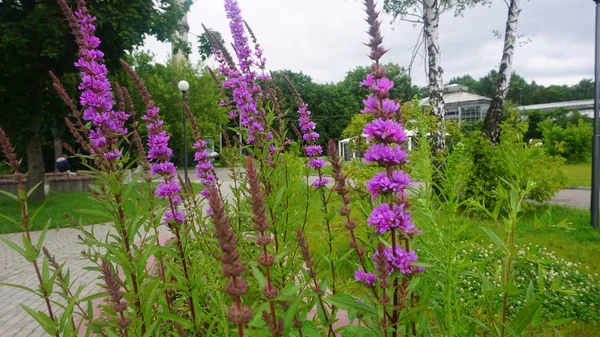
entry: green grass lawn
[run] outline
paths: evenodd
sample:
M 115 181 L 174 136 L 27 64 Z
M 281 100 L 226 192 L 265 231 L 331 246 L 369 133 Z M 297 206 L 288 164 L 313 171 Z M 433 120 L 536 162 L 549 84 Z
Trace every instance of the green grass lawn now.
M 596 257 L 600 256 L 600 230 L 594 230 L 590 225 L 590 211 L 556 205 L 544 205 L 542 206 L 531 206 L 531 210 L 523 215 L 517 226 L 517 238 L 523 238 L 522 244 L 530 243 L 544 247 L 557 253 L 555 254 L 571 262 L 577 262 L 589 267 L 592 272 L 600 274 L 600 260 Z M 476 235 L 488 242 L 488 237 L 480 230 L 479 225 L 488 225 L 493 228 L 488 219 L 473 219 L 473 228 L 468 232 L 466 240 Z M 557 224 L 564 220 L 568 224 L 569 230 L 554 228 L 534 228 L 535 217 L 539 218 L 546 217 L 545 224 Z
M 82 210 L 97 209 L 97 202 L 93 200 L 88 192 L 75 192 L 71 193 L 51 193 L 46 196 L 45 202 L 30 202 L 28 205 L 28 214 L 31 216 L 44 204 L 42 209 L 34 221 L 31 225 L 31 230 L 41 230 L 50 219 L 51 221 L 50 228 L 58 228 L 67 227 L 72 224 L 65 218 L 65 214 L 67 214 L 84 224 L 93 224 L 106 222 L 106 218 L 96 215 L 91 215 L 78 212 L 78 210 Z M 17 221 L 21 220 L 21 208 L 19 203 L 8 197 L 0 194 L 0 214 L 7 216 Z M 0 218 L 0 234 L 12 233 L 22 231 L 19 226 L 3 218 Z M 125 203 L 125 211 L 134 211 L 136 197 L 134 194 L 131 201 Z M 200 184 L 193 184 L 196 193 L 200 192 Z
M 571 187 L 575 186 L 584 187 L 591 187 L 591 164 L 574 164 L 572 165 L 565 165 L 562 170 L 566 173 L 568 180 L 567 186 Z
M 51 228 L 59 228 L 69 224 L 69 221 L 64 217 L 67 213 L 76 218 L 81 218 L 83 222 L 89 224 L 102 222 L 102 218 L 98 216 L 80 214 L 76 214 L 75 210 L 82 209 L 89 209 L 95 207 L 96 203 L 90 197 L 88 192 L 76 192 L 72 193 L 51 193 L 46 198 L 45 205 L 35 220 L 31 225 L 32 230 L 41 230 L 49 219 L 51 222 Z M 14 200 L 2 195 L 0 198 L 0 213 L 13 219 L 17 220 L 21 220 L 21 211 L 20 204 Z M 18 226 L 5 219 L 0 219 L 0 233 L 9 233 L 21 231 Z M 28 214 L 34 214 L 43 203 L 37 202 L 33 202 L 28 204 Z

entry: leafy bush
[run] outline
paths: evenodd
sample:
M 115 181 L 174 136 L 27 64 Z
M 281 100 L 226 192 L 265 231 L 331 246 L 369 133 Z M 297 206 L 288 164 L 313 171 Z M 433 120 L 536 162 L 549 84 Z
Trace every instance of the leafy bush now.
M 549 155 L 543 148 L 534 143 L 530 144 L 523 141 L 523 135 L 527 127 L 526 123 L 521 122 L 512 116 L 501 125 L 501 135 L 499 144 L 492 146 L 484 134 L 479 131 L 475 131 L 466 137 L 465 142 L 473 160 L 473 167 L 471 172 L 467 190 L 467 196 L 483 200 L 487 203 L 491 203 L 496 199 L 495 192 L 502 180 L 511 180 L 513 175 L 521 175 L 520 180 L 525 184 L 529 179 L 537 184 L 528 198 L 538 202 L 548 202 L 557 192 L 565 186 L 567 181 L 565 173 L 560 169 L 565 160 L 558 156 Z M 508 166 L 518 166 L 513 169 Z
M 565 158 L 568 163 L 587 163 L 591 162 L 593 128 L 592 124 L 580 118 L 576 123 L 570 123 L 565 126 L 560 125 L 551 119 L 547 119 L 539 124 L 539 129 L 541 129 L 543 137 L 543 144 L 548 154 Z

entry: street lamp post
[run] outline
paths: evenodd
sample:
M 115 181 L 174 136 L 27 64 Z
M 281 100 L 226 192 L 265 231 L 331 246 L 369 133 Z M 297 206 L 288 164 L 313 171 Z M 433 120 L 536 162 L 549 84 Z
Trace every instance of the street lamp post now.
M 188 148 L 186 130 L 186 116 L 184 104 L 185 104 L 185 99 L 186 93 L 189 89 L 189 82 L 183 80 L 178 83 L 178 87 L 182 94 L 182 114 L 183 132 L 184 154 L 184 178 L 186 183 L 189 182 L 188 175 Z
M 599 42 L 600 36 L 600 0 L 593 0 L 596 4 L 596 20 L 595 43 L 595 83 L 594 116 L 594 129 L 592 155 L 592 184 L 591 207 L 591 226 L 597 230 L 599 223 L 600 193 L 600 127 L 599 123 L 600 113 L 600 108 L 599 104 L 600 96 L 600 46 Z

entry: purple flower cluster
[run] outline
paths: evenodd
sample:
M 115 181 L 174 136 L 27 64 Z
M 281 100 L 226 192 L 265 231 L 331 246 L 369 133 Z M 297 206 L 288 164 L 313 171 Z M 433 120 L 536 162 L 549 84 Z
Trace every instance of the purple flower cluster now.
M 316 189 L 325 186 L 329 183 L 329 179 L 327 178 L 317 178 L 313 183 L 312 185 L 314 189 Z
M 377 119 L 371 123 L 367 124 L 362 132 L 367 136 L 367 140 L 371 142 L 375 141 L 383 143 L 398 143 L 406 141 L 407 139 L 403 126 L 399 123 L 392 120 Z
M 414 251 L 412 250 L 407 251 L 396 245 L 394 251 L 390 248 L 384 248 L 383 255 L 387 264 L 391 267 L 390 272 L 394 270 L 399 270 L 403 274 L 407 275 L 423 271 L 423 267 L 418 267 L 413 265 L 413 262 L 417 261 L 418 257 Z M 373 259 L 377 261 L 378 259 L 379 251 L 373 254 Z
M 400 145 L 379 144 L 376 143 L 369 146 L 364 156 L 364 162 L 375 162 L 384 167 L 390 167 L 399 165 L 407 162 L 408 155 Z M 366 129 L 369 125 L 364 128 Z
M 377 275 L 363 271 L 362 269 L 357 269 L 359 270 L 356 270 L 354 275 L 355 279 L 364 283 L 365 285 L 370 286 L 374 285 L 377 279 Z
M 163 217 L 163 223 L 167 225 L 173 222 L 179 223 L 184 223 L 185 213 L 176 209 L 181 202 L 179 194 L 181 187 L 176 177 L 176 168 L 174 164 L 170 162 L 172 151 L 168 145 L 169 137 L 163 127 L 164 122 L 159 117 L 159 113 L 160 109 L 149 102 L 150 105 L 142 119 L 147 122 L 148 136 L 147 144 L 149 148 L 147 155 L 147 160 L 152 163 L 151 174 L 163 177 L 163 181 L 160 182 L 156 189 L 156 197 L 169 200 L 169 206 Z
M 411 215 L 411 211 L 405 209 L 405 204 L 395 204 L 391 206 L 386 203 L 380 203 L 379 205 L 375 206 L 367 221 L 369 225 L 375 227 L 375 232 L 377 233 L 384 234 L 392 229 L 399 229 L 409 237 L 412 237 L 416 234 L 420 233 L 421 231 L 417 229 L 412 221 Z
M 207 197 L 210 191 L 210 188 L 214 187 L 217 180 L 214 171 L 214 167 L 209 157 L 210 153 L 206 148 L 207 142 L 203 140 L 198 140 L 193 147 L 197 151 L 194 156 L 194 159 L 197 163 L 195 169 L 197 173 L 197 177 L 201 180 L 201 184 L 205 187 L 201 192 L 203 196 Z
M 384 195 L 389 193 L 402 196 L 403 198 L 405 195 L 405 190 L 409 185 L 411 181 L 410 177 L 407 173 L 397 170 L 399 171 L 393 171 L 390 178 L 386 172 L 382 172 L 378 173 L 367 183 L 366 188 L 371 194 L 375 200 L 379 195 Z
M 124 126 L 129 117 L 127 113 L 120 111 L 114 111 L 113 107 L 115 103 L 111 89 L 111 85 L 107 77 L 107 68 L 103 62 L 104 53 L 96 48 L 100 46 L 100 39 L 94 35 L 96 28 L 93 23 L 97 19 L 88 13 L 86 8 L 81 8 L 74 13 L 79 25 L 79 32 L 77 36 L 77 42 L 79 46 L 79 60 L 74 64 L 81 72 L 82 80 L 77 89 L 83 90 L 80 96 L 80 103 L 84 108 L 82 116 L 84 120 L 91 122 L 92 126 L 89 135 L 91 147 L 89 152 L 100 154 L 108 161 L 113 161 L 121 157 L 121 152 L 117 147 L 117 137 L 128 133 Z

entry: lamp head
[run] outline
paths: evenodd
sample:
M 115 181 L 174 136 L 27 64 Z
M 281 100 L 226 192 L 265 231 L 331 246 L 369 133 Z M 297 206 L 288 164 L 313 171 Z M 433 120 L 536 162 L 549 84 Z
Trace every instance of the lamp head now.
M 187 81 L 183 80 L 179 82 L 178 85 L 179 90 L 184 93 L 188 91 L 189 89 L 189 83 Z

